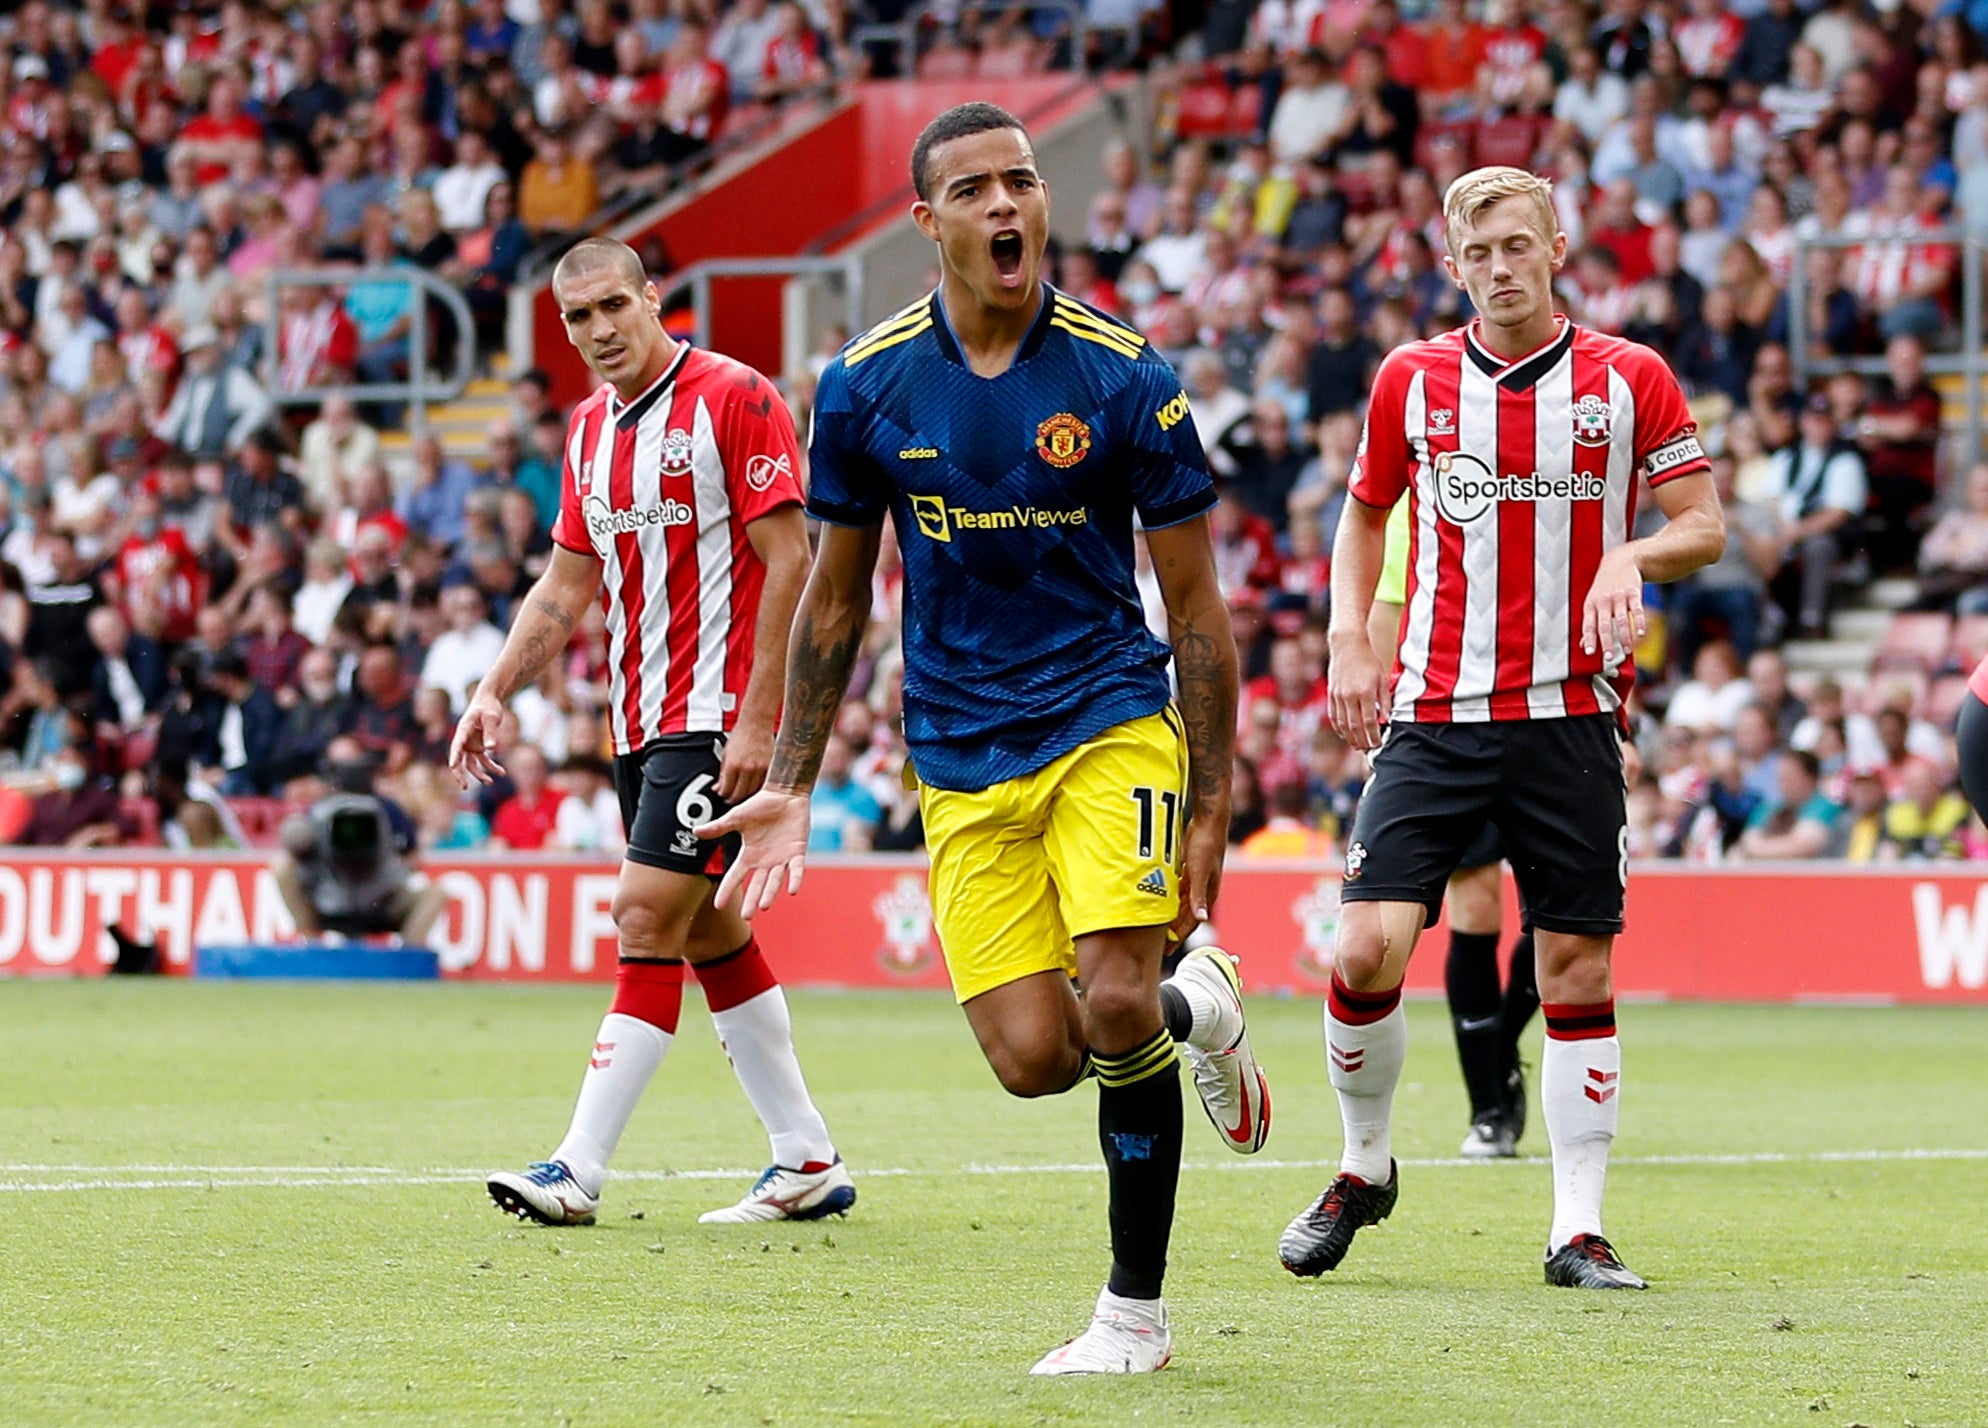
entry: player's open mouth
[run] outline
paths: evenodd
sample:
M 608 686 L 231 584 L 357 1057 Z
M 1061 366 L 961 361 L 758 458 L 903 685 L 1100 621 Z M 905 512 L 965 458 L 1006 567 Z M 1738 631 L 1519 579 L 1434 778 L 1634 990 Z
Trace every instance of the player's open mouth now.
M 1015 286 L 1020 280 L 1024 253 L 1022 237 L 1018 232 L 1008 230 L 995 235 L 991 242 L 991 255 L 997 273 L 1005 286 Z

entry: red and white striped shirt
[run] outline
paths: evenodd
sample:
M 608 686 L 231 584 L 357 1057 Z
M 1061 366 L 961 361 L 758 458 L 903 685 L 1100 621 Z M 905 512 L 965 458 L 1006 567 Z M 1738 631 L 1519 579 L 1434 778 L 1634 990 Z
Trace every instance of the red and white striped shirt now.
M 610 726 L 616 752 L 630 754 L 661 735 L 728 731 L 733 727 L 751 670 L 756 618 L 766 569 L 746 536 L 749 524 L 784 506 L 801 504 L 798 445 L 792 416 L 770 381 L 744 364 L 682 344 L 664 373 L 642 394 L 627 403 L 607 384 L 579 405 L 570 420 L 562 480 L 561 510 L 551 536 L 560 546 L 601 559 L 610 671 Z
M 1476 324 L 1391 351 L 1378 372 L 1349 489 L 1363 504 L 1387 510 L 1409 491 L 1411 538 L 1403 624 L 1394 681 L 1392 718 L 1405 722 L 1479 722 L 1614 712 L 1633 681 L 1633 665 L 1581 651 L 1582 607 L 1604 553 L 1625 541 L 1634 523 L 1635 471 L 1646 468 L 1652 486 L 1709 469 L 1681 389 L 1663 360 L 1649 348 L 1562 321 L 1556 337 L 1542 349 L 1511 363 L 1490 352 L 1476 336 Z

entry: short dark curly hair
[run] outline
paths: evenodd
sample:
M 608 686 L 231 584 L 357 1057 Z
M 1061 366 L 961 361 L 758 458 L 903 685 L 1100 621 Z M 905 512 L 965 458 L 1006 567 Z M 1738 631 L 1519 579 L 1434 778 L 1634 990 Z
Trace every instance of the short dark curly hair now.
M 999 106 L 984 102 L 968 102 L 943 112 L 928 123 L 914 142 L 910 163 L 913 186 L 920 201 L 930 202 L 928 167 L 931 150 L 940 144 L 976 134 L 1012 128 L 1028 138 L 1027 129 L 1016 116 Z

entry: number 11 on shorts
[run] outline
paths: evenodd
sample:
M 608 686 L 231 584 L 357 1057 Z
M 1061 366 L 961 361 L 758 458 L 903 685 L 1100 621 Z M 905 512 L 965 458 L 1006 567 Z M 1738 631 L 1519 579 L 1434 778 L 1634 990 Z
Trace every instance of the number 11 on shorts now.
M 1128 795 L 1139 806 L 1138 855 L 1141 859 L 1154 859 L 1156 841 L 1165 843 L 1160 860 L 1170 865 L 1175 861 L 1177 819 L 1180 801 L 1179 794 L 1173 790 L 1157 790 L 1151 787 L 1134 787 Z M 1160 826 L 1156 834 L 1156 814 Z

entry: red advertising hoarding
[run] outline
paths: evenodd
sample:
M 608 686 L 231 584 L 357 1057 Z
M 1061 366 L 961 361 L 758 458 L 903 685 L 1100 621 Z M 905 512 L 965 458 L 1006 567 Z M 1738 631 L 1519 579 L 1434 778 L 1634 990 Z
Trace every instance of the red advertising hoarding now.
M 1617 946 L 1617 985 L 1621 995 L 1724 1000 L 1858 1000 L 1988 1002 L 1988 883 L 1956 865 L 1871 869 L 1800 867 L 1736 870 L 1639 865 L 1631 875 L 1628 931 Z M 106 925 L 160 939 L 172 970 L 185 971 L 193 946 L 281 940 L 292 930 L 265 862 L 250 858 L 147 854 L 45 854 L 11 849 L 0 869 L 0 975 L 95 975 L 112 960 Z M 484 980 L 555 981 L 611 978 L 615 957 L 610 909 L 616 869 L 599 861 L 513 857 L 431 861 L 426 870 L 451 892 L 452 907 L 435 942 L 449 976 Z M 820 859 L 810 865 L 801 897 L 781 901 L 759 924 L 768 955 L 790 983 L 943 988 L 946 984 L 919 858 Z M 1224 944 L 1241 954 L 1254 992 L 1322 993 L 1339 918 L 1337 872 L 1292 865 L 1231 865 L 1216 923 Z M 1410 968 L 1410 990 L 1435 992 L 1440 986 L 1442 955 L 1428 947 Z

